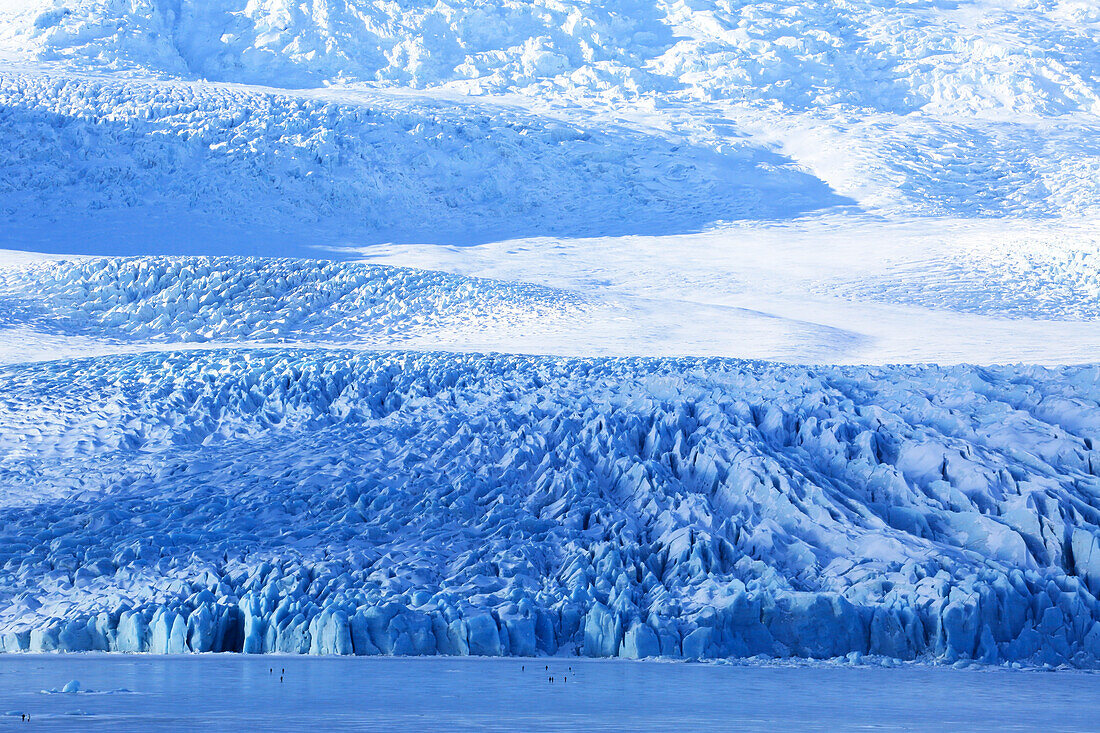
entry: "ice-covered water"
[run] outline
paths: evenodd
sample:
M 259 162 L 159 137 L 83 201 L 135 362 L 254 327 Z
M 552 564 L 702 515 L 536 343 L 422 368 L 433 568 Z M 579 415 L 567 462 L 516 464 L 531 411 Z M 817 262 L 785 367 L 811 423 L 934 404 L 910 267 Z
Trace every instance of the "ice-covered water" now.
M 0 657 L 0 724 L 16 722 L 28 711 L 39 729 L 97 731 L 244 730 L 284 731 L 437 730 L 557 731 L 778 730 L 879 730 L 932 731 L 972 729 L 1074 731 L 1094 731 L 1100 688 L 1093 674 L 961 670 L 929 667 L 743 666 L 548 659 L 359 659 L 206 655 L 199 657 L 73 655 Z M 74 679 L 80 681 L 80 693 L 55 693 Z

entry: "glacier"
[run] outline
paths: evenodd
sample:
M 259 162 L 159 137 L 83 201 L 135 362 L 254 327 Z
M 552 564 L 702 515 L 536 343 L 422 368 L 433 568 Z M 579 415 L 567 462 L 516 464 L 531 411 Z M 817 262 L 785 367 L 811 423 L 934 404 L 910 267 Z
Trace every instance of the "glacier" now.
M 329 256 L 380 243 L 470 244 L 526 237 L 586 237 L 692 233 L 730 221 L 775 222 L 840 213 L 887 217 L 1089 219 L 1100 217 L 1100 58 L 1095 47 L 1100 15 L 1089 3 L 1010 0 L 937 0 L 622 2 L 387 3 L 194 0 L 166 3 L 145 0 L 9 0 L 0 11 L 0 217 L 9 247 L 67 254 L 229 254 Z
M 0 301 L 6 313 L 5 325 L 32 328 L 40 333 L 93 338 L 109 343 L 311 342 L 342 343 L 387 339 L 395 344 L 414 335 L 437 340 L 472 327 L 506 323 L 512 328 L 529 330 L 555 322 L 566 324 L 599 306 L 575 291 L 451 275 L 441 272 L 367 264 L 261 258 L 201 257 L 150 257 L 146 258 L 93 258 L 77 261 L 60 260 L 0 271 Z
M 657 656 L 678 657 L 879 655 L 899 658 L 1094 665 L 1100 652 L 1100 448 L 1100 368 L 1090 367 L 804 367 L 721 359 L 596 359 L 301 349 L 211 350 L 113 356 L 4 367 L 0 401 L 3 447 L 1 642 L 5 650 L 234 651 L 246 653 Z
M 875 659 L 977 665 L 1100 667 L 1100 82 L 1100 11 L 1079 0 L 747 0 L 368 2 L 361 0 L 11 0 L 0 7 L 0 651 L 671 658 Z

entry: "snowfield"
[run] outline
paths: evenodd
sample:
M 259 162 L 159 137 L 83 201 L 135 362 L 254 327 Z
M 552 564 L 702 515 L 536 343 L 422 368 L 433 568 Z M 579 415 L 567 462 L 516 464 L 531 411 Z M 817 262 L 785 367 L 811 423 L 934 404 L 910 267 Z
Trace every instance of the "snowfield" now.
M 1096 667 L 1100 659 L 1100 13 L 1091 2 L 1011 0 L 485 2 L 10 0 L 0 14 L 0 651 L 261 652 L 375 655 L 578 655 L 639 658 L 842 657 Z
M 372 263 L 240 257 L 46 258 L 39 255 L 0 254 L 0 363 L 185 347 L 298 344 L 376 349 L 406 348 L 583 356 L 732 356 L 808 364 L 885 364 L 903 362 L 1089 364 L 1100 354 L 1100 314 L 1097 310 L 1099 239 L 1088 225 L 1033 225 L 931 221 L 905 225 L 829 220 L 761 228 L 751 224 L 698 235 L 554 240 L 540 238 L 462 247 L 431 245 L 379 245 L 366 250 Z

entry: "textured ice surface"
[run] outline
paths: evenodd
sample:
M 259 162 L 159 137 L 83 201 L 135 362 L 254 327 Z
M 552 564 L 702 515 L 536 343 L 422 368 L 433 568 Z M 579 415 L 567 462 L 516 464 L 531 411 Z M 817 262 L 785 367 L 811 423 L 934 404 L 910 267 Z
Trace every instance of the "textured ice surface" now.
M 1095 362 L 1100 344 L 1095 218 L 1100 216 L 1100 16 L 1089 3 L 1018 0 L 801 2 L 473 2 L 13 0 L 0 7 L 0 247 L 70 255 L 172 255 L 35 264 L 0 273 L 0 649 L 486 655 L 895 657 L 1095 665 L 1100 655 L 1100 407 L 1097 367 L 821 367 L 701 358 L 603 358 L 608 355 L 747 356 L 799 362 Z M 378 260 L 378 265 L 228 258 L 221 255 L 317 255 Z
M 1004 1 L 822 2 L 545 2 L 383 3 L 190 0 L 172 3 L 110 0 L 11 0 L 0 12 L 0 54 L 11 60 L 0 73 L 0 213 L 11 242 L 30 249 L 107 254 L 123 252 L 293 254 L 310 245 L 344 246 L 390 241 L 459 243 L 526 236 L 602 236 L 695 232 L 724 221 L 772 221 L 853 207 L 885 216 L 1094 217 L 1100 215 L 1100 17 L 1088 3 Z M 184 228 L 207 227 L 197 243 L 179 241 Z
M 956 246 L 948 256 L 919 259 L 886 275 L 847 279 L 845 283 L 822 289 L 838 292 L 853 300 L 910 305 L 1019 319 L 1095 321 L 1100 318 L 1100 248 L 1087 238 L 1037 242 L 1009 231 L 983 246 Z
M 294 95 L 269 89 L 90 78 L 61 74 L 5 73 L 0 69 L 0 220 L 7 223 L 9 242 L 67 253 L 88 246 L 62 237 L 66 250 L 50 240 L 82 217 L 113 222 L 108 242 L 94 241 L 101 253 L 148 251 L 150 230 L 176 244 L 173 221 L 196 227 L 212 220 L 230 228 L 203 235 L 215 243 L 245 239 L 261 254 L 279 253 L 285 247 L 371 241 L 463 240 L 537 234 L 594 235 L 693 230 L 718 220 L 785 218 L 850 203 L 783 155 L 736 135 L 718 148 L 640 128 L 542 117 L 515 106 L 480 106 L 471 101 L 417 99 L 380 91 L 339 94 L 321 91 Z M 187 238 L 183 253 L 203 253 L 208 244 Z
M 387 339 L 394 344 L 411 337 L 451 338 L 472 326 L 537 330 L 553 323 L 567 323 L 592 307 L 575 292 L 528 285 L 467 278 L 436 272 L 391 267 L 301 260 L 160 257 L 131 259 L 114 258 L 52 263 L 0 271 L 0 293 L 7 322 L 61 335 L 90 336 L 113 342 L 309 341 L 339 342 Z
M 40 60 L 62 60 L 103 68 L 149 69 L 180 76 L 284 86 L 318 86 L 325 80 L 375 81 L 421 87 L 451 83 L 482 91 L 553 91 L 559 94 L 601 92 L 627 95 L 656 91 L 689 91 L 699 98 L 747 98 L 818 107 L 841 103 L 904 114 L 919 110 L 966 114 L 1001 108 L 1029 113 L 1100 112 L 1100 83 L 1095 75 L 1100 12 L 1085 2 L 949 1 L 766 2 L 714 0 L 688 4 L 656 0 L 592 4 L 575 0 L 429 5 L 406 1 L 382 4 L 353 0 L 291 4 L 282 0 L 262 0 L 243 7 L 227 0 L 186 0 L 173 4 L 111 0 L 78 0 L 59 7 L 51 0 L 13 0 L 3 14 L 5 46 Z
M 792 367 L 729 360 L 571 359 L 470 355 L 250 350 L 133 355 L 4 367 L 1 391 L 3 645 L 8 650 L 235 651 L 358 654 L 573 654 L 632 657 L 835 656 L 853 653 L 898 657 L 1094 664 L 1100 651 L 1100 469 L 1098 368 Z

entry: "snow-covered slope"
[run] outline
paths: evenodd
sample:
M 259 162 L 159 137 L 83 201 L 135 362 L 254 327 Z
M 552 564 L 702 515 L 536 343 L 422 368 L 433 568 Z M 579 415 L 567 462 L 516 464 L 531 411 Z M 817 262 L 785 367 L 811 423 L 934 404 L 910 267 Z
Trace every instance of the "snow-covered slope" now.
M 406 100 L 381 93 L 295 97 L 270 91 L 146 82 L 116 82 L 48 75 L 0 75 L 0 218 L 6 221 L 4 245 L 64 252 L 119 253 L 219 253 L 239 251 L 243 239 L 253 254 L 299 253 L 311 246 L 386 241 L 426 241 L 445 236 L 449 242 L 531 234 L 611 235 L 692 230 L 717 220 L 783 218 L 847 203 L 824 184 L 775 153 L 740 139 L 720 150 L 677 143 L 638 129 L 564 123 L 520 111 L 458 103 Z M 89 222 L 106 232 L 89 240 L 84 231 Z
M 151 70 L 184 77 L 280 86 L 314 86 L 338 80 L 368 81 L 417 87 L 457 84 L 466 90 L 635 94 L 684 91 L 698 98 L 773 100 L 808 108 L 841 103 L 888 112 L 936 111 L 970 113 L 996 109 L 1034 113 L 1100 112 L 1100 80 L 1096 75 L 1100 9 L 1079 0 L 1032 3 L 1026 0 L 828 0 L 824 2 L 716 0 L 689 3 L 648 0 L 596 3 L 573 0 L 434 3 L 407 1 L 374 3 L 358 0 L 235 2 L 231 0 L 68 0 L 12 0 L 5 13 L 4 45 L 42 60 L 61 60 L 113 69 Z
M 0 72 L 0 210 L 8 246 L 59 252 L 301 254 L 307 246 L 357 246 L 384 241 L 460 243 L 527 236 L 590 236 L 695 232 L 728 220 L 770 221 L 856 208 L 884 216 L 1047 217 L 1100 216 L 1100 15 L 1085 2 L 931 2 L 527 2 L 399 3 L 190 0 L 171 2 L 12 0 L 0 12 L 0 47 L 11 61 Z M 179 231 L 201 230 L 200 242 L 181 241 Z
M 377 247 L 371 257 L 412 267 L 269 258 L 177 257 L 60 259 L 38 262 L 21 256 L 0 271 L 0 363 L 170 348 L 280 344 L 597 356 L 726 355 L 804 363 L 989 362 L 1094 363 L 1100 350 L 1096 235 L 1084 227 L 1042 227 L 1030 232 L 945 227 L 934 240 L 929 230 L 865 225 L 858 230 L 835 222 L 832 226 L 785 227 L 766 236 L 750 227 L 712 235 L 570 242 L 516 241 L 465 248 Z
M 1095 368 L 807 368 L 722 360 L 612 360 L 288 350 L 122 356 L 4 368 L 0 399 L 0 435 L 4 435 L 0 621 L 6 649 L 226 650 L 341 653 L 486 654 L 580 653 L 604 656 L 840 655 L 849 653 L 1092 664 L 1100 654 L 1100 451 L 1100 372 Z

